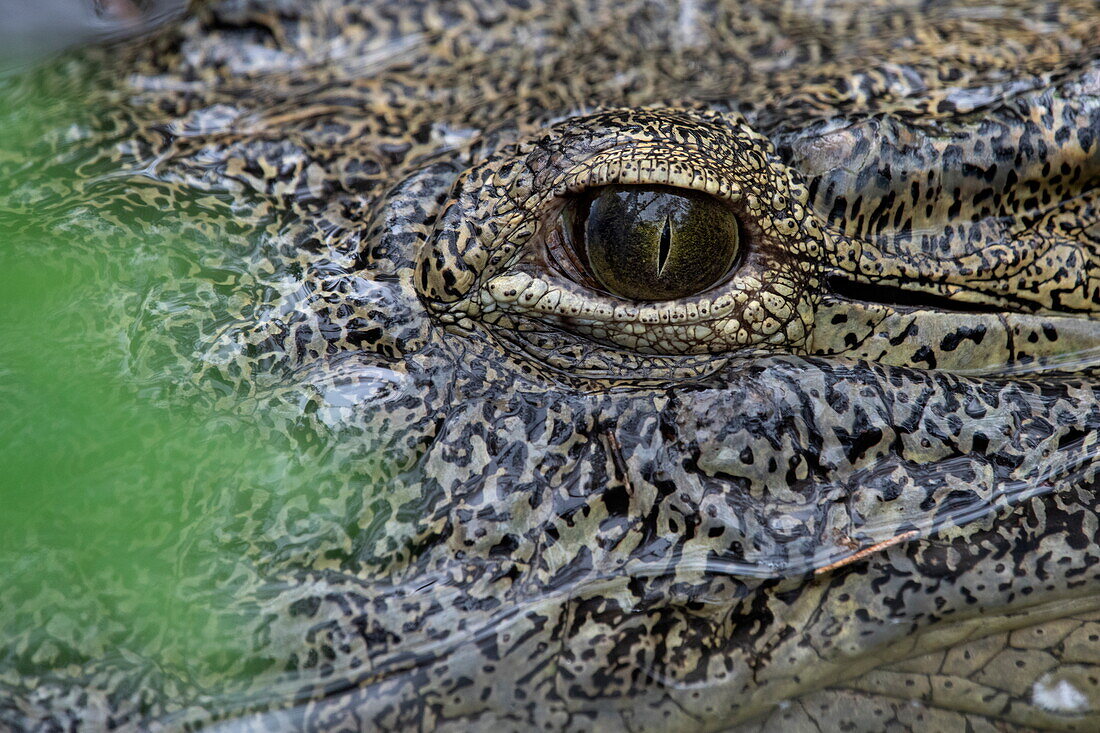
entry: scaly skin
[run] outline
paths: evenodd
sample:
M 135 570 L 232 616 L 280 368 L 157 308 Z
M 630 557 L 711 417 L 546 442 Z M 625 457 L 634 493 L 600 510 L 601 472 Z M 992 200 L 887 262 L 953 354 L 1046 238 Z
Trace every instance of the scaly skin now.
M 932 3 L 890 11 L 866 4 L 577 2 L 536 8 L 494 0 L 448 8 L 420 2 L 347 8 L 334 0 L 308 6 L 213 4 L 154 40 L 116 52 L 100 91 L 110 110 L 67 156 L 85 176 L 64 194 L 140 219 L 170 207 L 196 211 L 191 264 L 154 295 L 197 307 L 154 314 L 121 297 L 149 363 L 176 365 L 166 392 L 213 395 L 211 384 L 294 410 L 271 433 L 313 432 L 360 469 L 308 509 L 306 530 L 270 496 L 253 497 L 265 540 L 306 550 L 274 556 L 257 544 L 242 557 L 237 595 L 253 653 L 236 664 L 257 672 L 223 697 L 198 663 L 187 673 L 126 658 L 3 673 L 10 725 L 89 720 L 106 710 L 128 725 L 154 728 L 228 721 L 237 729 L 610 730 L 872 730 L 1094 729 L 1100 725 L 1100 605 L 1098 472 L 1100 344 L 1100 17 L 1092 3 Z M 742 225 L 745 255 L 730 278 L 701 295 L 642 305 L 592 290 L 556 270 L 549 255 L 558 214 L 571 192 L 604 184 L 667 185 L 704 191 L 729 203 Z M 1063 681 L 1076 693 L 1054 706 L 1042 693 Z M 230 243 L 203 228 L 236 223 Z

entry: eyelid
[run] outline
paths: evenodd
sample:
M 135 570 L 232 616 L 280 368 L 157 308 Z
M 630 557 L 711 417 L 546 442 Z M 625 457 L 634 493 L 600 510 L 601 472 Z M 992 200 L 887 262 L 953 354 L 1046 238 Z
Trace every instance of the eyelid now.
M 573 198 L 564 202 L 556 217 L 546 224 L 543 237 L 532 243 L 534 247 L 540 247 L 545 251 L 548 262 L 555 270 L 576 283 L 597 292 L 601 292 L 610 296 L 589 272 L 579 253 L 578 243 L 575 239 L 578 222 L 565 220 L 568 215 L 576 212 L 573 207 L 582 203 L 579 199 Z
M 661 149 L 661 155 L 633 146 L 607 149 L 594 154 L 590 159 L 564 172 L 552 192 L 555 199 L 580 194 L 588 189 L 605 186 L 623 185 L 668 186 L 706 193 L 733 203 L 741 202 L 743 195 L 740 185 L 726 177 L 715 175 L 714 170 L 727 166 L 713 156 L 711 152 L 697 146 L 680 144 Z M 764 168 L 764 161 L 752 159 L 753 168 Z M 684 158 L 676 158 L 676 153 L 685 153 Z

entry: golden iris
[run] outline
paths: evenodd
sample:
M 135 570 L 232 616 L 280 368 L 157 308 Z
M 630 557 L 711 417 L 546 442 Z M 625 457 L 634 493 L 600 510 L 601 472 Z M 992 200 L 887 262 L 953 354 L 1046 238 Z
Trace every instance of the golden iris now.
M 605 186 L 593 190 L 580 201 L 574 228 L 574 241 L 581 261 L 587 263 L 589 272 L 608 291 L 624 298 L 642 301 L 670 300 L 699 293 L 715 284 L 731 269 L 738 252 L 738 224 L 733 212 L 719 200 L 702 192 L 663 186 Z

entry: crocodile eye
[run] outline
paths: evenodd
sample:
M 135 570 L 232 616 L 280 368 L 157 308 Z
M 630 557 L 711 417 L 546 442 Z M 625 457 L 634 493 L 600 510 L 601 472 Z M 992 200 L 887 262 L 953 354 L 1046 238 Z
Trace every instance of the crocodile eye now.
M 693 295 L 709 288 L 730 271 L 738 251 L 738 225 L 735 215 L 720 201 L 702 192 L 663 186 L 623 186 L 597 187 L 575 202 L 573 210 L 568 212 L 573 245 L 580 263 L 586 264 L 588 273 L 610 292 L 624 298 L 642 301 L 668 300 Z

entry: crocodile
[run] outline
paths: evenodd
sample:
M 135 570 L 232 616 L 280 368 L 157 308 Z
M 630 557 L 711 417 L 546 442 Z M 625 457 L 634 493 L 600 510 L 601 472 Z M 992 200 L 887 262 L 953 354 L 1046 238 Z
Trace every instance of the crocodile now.
M 96 123 L 67 131 L 56 161 L 76 171 L 66 195 L 108 222 L 131 216 L 156 248 L 164 211 L 188 211 L 188 248 L 155 297 L 121 297 L 134 356 L 159 354 L 163 393 L 250 398 L 272 431 L 309 451 L 340 450 L 350 469 L 303 509 L 268 491 L 226 511 L 240 518 L 234 590 L 246 649 L 227 663 L 243 681 L 225 695 L 197 661 L 182 670 L 136 654 L 0 668 L 1 719 L 15 729 L 99 728 L 257 730 L 1093 730 L 1100 725 L 1100 462 L 1100 147 L 1100 15 L 1093 2 L 632 1 L 208 2 L 142 41 L 85 51 L 64 73 L 95 74 Z M 22 204 L 49 208 L 29 184 Z

